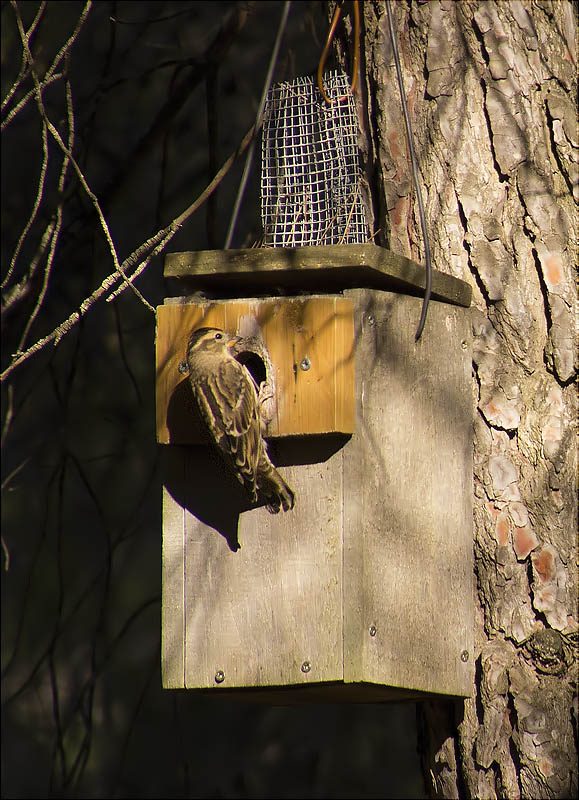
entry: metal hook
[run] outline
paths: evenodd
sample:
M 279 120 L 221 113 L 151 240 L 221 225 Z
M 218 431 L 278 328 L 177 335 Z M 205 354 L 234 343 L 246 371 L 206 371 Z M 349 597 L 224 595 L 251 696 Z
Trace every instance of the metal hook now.
M 319 63 L 317 75 L 318 85 L 320 91 L 325 101 L 329 104 L 333 104 L 342 102 L 347 98 L 347 94 L 340 97 L 334 100 L 329 97 L 326 92 L 323 83 L 323 72 L 328 52 L 334 36 L 341 12 L 341 3 L 336 6 L 325 46 Z M 360 22 L 358 0 L 353 0 L 354 20 L 354 47 L 353 70 L 351 84 L 349 92 L 353 94 L 356 86 L 358 70 L 359 54 L 359 44 Z

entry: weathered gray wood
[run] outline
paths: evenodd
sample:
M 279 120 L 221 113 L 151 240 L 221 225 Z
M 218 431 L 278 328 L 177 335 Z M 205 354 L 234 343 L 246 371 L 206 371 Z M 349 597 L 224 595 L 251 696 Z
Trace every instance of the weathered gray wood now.
M 165 477 L 164 546 L 164 563 L 163 636 L 164 685 L 181 686 L 246 698 L 249 689 L 271 702 L 367 702 L 435 694 L 468 695 L 472 685 L 473 656 L 472 489 L 472 401 L 470 387 L 471 354 L 469 312 L 453 305 L 432 303 L 426 335 L 416 344 L 413 331 L 420 306 L 419 298 L 361 289 L 347 291 L 355 304 L 356 421 L 354 436 L 289 438 L 276 443 L 278 465 L 296 493 L 296 509 L 276 516 L 250 507 L 238 482 L 226 472 L 219 457 L 206 447 L 170 445 Z
M 227 480 L 220 462 L 212 459 L 206 447 L 176 448 L 185 468 L 185 484 L 180 487 L 168 486 L 170 509 L 185 507 L 185 630 L 184 634 L 185 670 L 181 686 L 220 690 L 233 687 L 305 684 L 342 679 L 341 486 L 341 451 L 321 463 L 279 468 L 298 496 L 294 511 L 272 516 L 263 508 L 249 510 L 241 489 Z M 179 607 L 173 591 L 181 592 L 180 574 L 174 584 L 164 584 L 164 606 Z M 167 641 L 176 631 L 176 627 L 163 634 L 166 652 L 176 652 L 178 644 Z M 175 522 L 166 512 L 163 536 L 173 539 L 167 528 Z M 222 671 L 224 680 L 215 678 Z
M 363 287 L 417 294 L 423 293 L 425 282 L 425 270 L 423 266 L 391 251 L 371 243 L 359 244 L 290 248 L 257 248 L 238 250 L 170 253 L 166 256 L 164 277 L 186 279 L 191 289 L 242 291 L 244 286 L 248 291 L 261 287 L 271 291 L 272 286 L 288 289 L 313 291 L 317 287 L 329 292 L 354 287 Z M 468 307 L 471 301 L 472 290 L 468 283 L 433 269 L 432 298 Z
M 184 684 L 185 604 L 185 569 L 184 565 L 185 551 L 185 510 L 171 495 L 166 486 L 182 485 L 184 477 L 184 449 L 179 447 L 163 448 L 163 468 L 164 472 L 163 505 L 162 576 L 163 597 L 162 606 L 162 637 L 161 646 L 162 680 L 164 688 L 182 688 Z
M 347 589 L 344 606 L 345 681 L 370 681 L 394 687 L 466 696 L 471 692 L 473 663 L 472 482 L 472 401 L 469 389 L 471 362 L 469 312 L 439 302 L 431 305 L 426 333 L 417 344 L 411 334 L 420 306 L 419 299 L 356 289 L 348 294 L 356 298 L 356 434 L 344 447 L 344 585 Z

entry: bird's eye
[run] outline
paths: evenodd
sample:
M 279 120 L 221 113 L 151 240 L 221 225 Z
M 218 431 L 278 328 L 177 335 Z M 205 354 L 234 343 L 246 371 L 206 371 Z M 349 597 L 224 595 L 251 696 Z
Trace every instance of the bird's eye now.
M 221 339 L 223 338 L 223 334 L 221 333 L 216 333 L 215 335 L 215 339 Z

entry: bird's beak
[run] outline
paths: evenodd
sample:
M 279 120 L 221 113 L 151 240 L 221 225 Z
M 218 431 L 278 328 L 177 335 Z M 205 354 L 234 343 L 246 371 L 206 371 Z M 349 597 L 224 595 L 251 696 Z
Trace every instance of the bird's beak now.
M 230 340 L 230 341 L 227 342 L 227 347 L 232 348 L 236 347 L 242 340 L 242 337 L 236 336 L 232 336 Z

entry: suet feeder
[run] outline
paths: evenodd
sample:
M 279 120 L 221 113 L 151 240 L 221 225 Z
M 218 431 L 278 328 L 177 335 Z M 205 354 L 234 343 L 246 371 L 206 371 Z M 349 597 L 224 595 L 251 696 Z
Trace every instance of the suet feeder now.
M 418 343 L 413 336 L 425 283 L 423 267 L 369 242 L 361 223 L 351 242 L 347 223 L 359 214 L 357 184 L 347 158 L 356 141 L 350 128 L 331 140 L 343 172 L 331 161 L 314 160 L 325 175 L 315 175 L 305 154 L 297 177 L 268 138 L 282 112 L 273 88 L 264 133 L 262 208 L 266 242 L 275 246 L 241 250 L 174 253 L 167 256 L 164 274 L 179 285 L 179 296 L 167 299 L 157 312 L 157 437 L 164 450 L 162 650 L 163 686 L 277 703 L 312 702 L 374 702 L 440 695 L 469 696 L 473 673 L 472 442 L 470 287 L 456 278 L 434 271 L 427 329 Z M 251 504 L 194 424 L 190 388 L 180 369 L 191 330 L 206 325 L 248 337 L 247 365 L 270 392 L 267 434 L 272 458 L 297 495 L 294 510 L 276 515 Z M 317 132 L 333 132 L 325 112 L 312 83 L 302 79 L 284 90 L 294 98 L 301 131 L 315 153 Z M 307 227 L 297 212 L 305 207 L 320 215 L 317 237 L 303 244 Z M 290 137 L 292 116 L 285 107 L 284 142 Z M 330 198 L 343 198 L 325 208 L 320 181 Z M 295 202 L 295 186 L 309 198 L 306 205 Z M 327 89 L 343 95 L 341 75 Z M 308 108 L 314 121 L 304 126 L 303 115 Z M 329 220 L 342 217 L 341 228 Z

